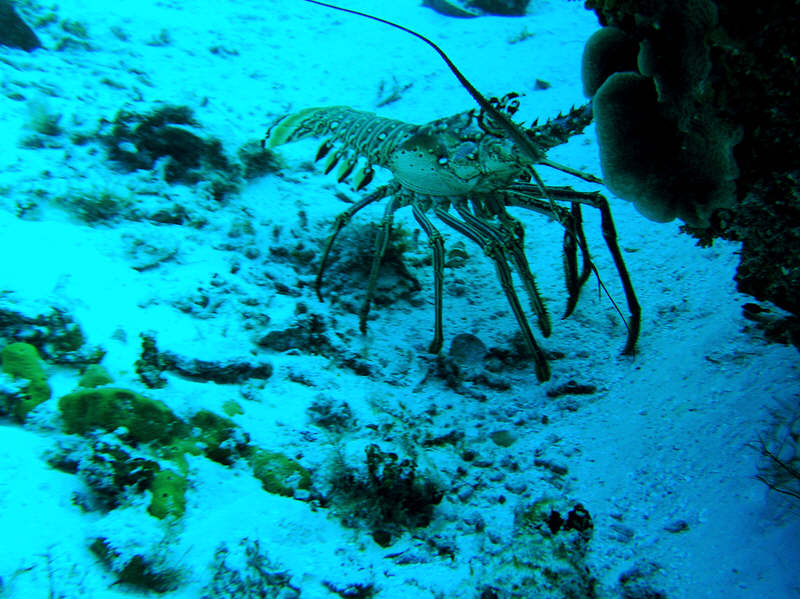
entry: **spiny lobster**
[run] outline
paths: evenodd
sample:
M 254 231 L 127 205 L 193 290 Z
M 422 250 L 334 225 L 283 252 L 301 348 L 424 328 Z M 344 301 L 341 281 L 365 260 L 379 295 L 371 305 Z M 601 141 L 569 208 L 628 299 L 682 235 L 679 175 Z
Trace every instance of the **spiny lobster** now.
M 599 192 L 579 192 L 567 187 L 546 186 L 533 166 L 540 163 L 599 184 L 600 179 L 546 159 L 545 152 L 583 129 L 592 119 L 589 105 L 527 130 L 511 120 L 519 101 L 515 94 L 488 100 L 470 83 L 436 44 L 414 31 L 378 17 L 313 0 L 305 1 L 379 21 L 414 35 L 435 49 L 464 87 L 480 106 L 479 112 L 474 109 L 422 125 L 414 125 L 341 106 L 305 109 L 281 118 L 269 129 L 263 145 L 272 147 L 309 137 L 324 137 L 315 159 L 327 156 L 326 175 L 339 163 L 338 181 L 347 181 L 360 161 L 364 163 L 352 180 L 357 191 L 369 185 L 376 165 L 388 169 L 394 177 L 337 216 L 323 252 L 316 281 L 316 291 L 321 300 L 321 284 L 330 251 L 339 232 L 355 214 L 367 206 L 389 197 L 378 233 L 365 297 L 360 310 L 360 329 L 364 333 L 380 266 L 389 240 L 394 211 L 410 205 L 414 217 L 428 239 L 433 255 L 434 285 L 434 336 L 428 350 L 438 354 L 443 344 L 442 319 L 444 255 L 443 237 L 426 214 L 432 212 L 439 220 L 476 243 L 493 262 L 502 288 L 534 361 L 537 378 L 542 382 L 551 378 L 547 358 L 535 339 L 512 281 L 512 266 L 522 283 L 542 334 L 548 337 L 552 326 L 524 252 L 524 230 L 521 223 L 507 212 L 508 207 L 523 208 L 555 218 L 565 229 L 563 246 L 568 299 L 564 317 L 572 314 L 581 288 L 595 268 L 589 254 L 582 226 L 581 204 L 588 204 L 600 210 L 603 235 L 621 280 L 630 313 L 624 354 L 633 354 L 640 327 L 640 308 L 616 239 L 616 232 L 607 200 Z M 581 248 L 582 268 L 578 271 L 577 248 Z M 570 202 L 569 210 L 556 201 Z

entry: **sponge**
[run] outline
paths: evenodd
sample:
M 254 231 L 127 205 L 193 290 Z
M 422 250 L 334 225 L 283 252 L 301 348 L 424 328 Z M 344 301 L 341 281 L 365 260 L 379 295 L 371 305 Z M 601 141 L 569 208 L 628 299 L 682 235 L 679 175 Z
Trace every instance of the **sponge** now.
M 604 184 L 617 196 L 633 202 L 640 213 L 652 220 L 659 222 L 668 222 L 678 215 L 669 192 L 670 178 L 674 179 L 675 153 L 679 150 L 677 136 L 673 127 L 661 114 L 654 85 L 650 79 L 636 73 L 626 72 L 612 74 L 600 87 L 595 96 L 593 104 Z
M 159 470 L 151 484 L 152 499 L 147 511 L 152 515 L 163 520 L 168 516 L 179 518 L 185 512 L 186 504 L 185 494 L 187 489 L 187 481 L 184 477 L 169 469 Z
M 583 90 L 586 97 L 593 96 L 606 79 L 616 72 L 636 71 L 637 65 L 637 56 L 639 52 L 639 45 L 634 38 L 618 28 L 609 26 L 599 29 L 586 42 L 582 57 L 581 71 L 583 84 Z
M 726 126 L 712 115 L 699 113 L 692 129 L 682 133 L 667 115 L 651 79 L 637 73 L 614 73 L 601 85 L 594 98 L 594 109 L 603 175 L 606 186 L 619 197 L 633 202 L 638 211 L 652 221 L 668 222 L 679 216 L 690 227 L 709 227 L 709 216 L 714 210 L 731 205 L 735 197 L 735 180 L 739 173 L 731 150 L 739 139 L 739 133 Z

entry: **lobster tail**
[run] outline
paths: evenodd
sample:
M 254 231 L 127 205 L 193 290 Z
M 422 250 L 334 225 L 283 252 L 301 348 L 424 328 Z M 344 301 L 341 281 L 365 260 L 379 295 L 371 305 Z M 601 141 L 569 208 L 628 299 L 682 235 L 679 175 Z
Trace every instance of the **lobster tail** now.
M 356 110 L 343 106 L 326 107 L 308 108 L 279 119 L 269 129 L 262 145 L 271 148 L 287 143 L 313 137 L 324 138 L 316 153 L 316 160 L 327 157 L 323 168 L 326 175 L 341 163 L 337 178 L 340 182 L 345 181 L 355 169 L 359 158 L 365 158 L 366 165 L 356 174 L 354 184 L 357 189 L 365 187 L 374 177 L 373 165 L 388 166 L 396 148 L 420 130 L 418 126 L 378 116 L 372 113 Z

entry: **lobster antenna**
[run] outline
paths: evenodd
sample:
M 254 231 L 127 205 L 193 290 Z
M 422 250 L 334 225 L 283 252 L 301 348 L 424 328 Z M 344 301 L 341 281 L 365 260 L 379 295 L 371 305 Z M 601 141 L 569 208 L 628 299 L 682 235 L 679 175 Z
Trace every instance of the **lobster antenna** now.
M 439 46 L 429 39 L 413 30 L 393 22 L 362 12 L 337 6 L 316 0 L 304 0 L 311 3 L 344 12 L 356 15 L 382 23 L 408 33 L 421 40 L 437 52 L 464 88 L 468 92 L 484 111 L 490 115 L 509 135 L 513 140 L 528 156 L 532 161 L 537 162 L 543 158 L 542 154 L 508 117 L 494 106 L 462 73 Z M 552 205 L 553 201 L 537 179 L 536 184 Z
M 373 20 L 403 31 L 421 40 L 437 52 L 460 83 L 486 113 L 509 134 L 511 138 L 533 162 L 541 162 L 544 158 L 542 152 L 537 149 L 529 138 L 512 122 L 508 116 L 496 108 L 462 73 L 438 45 L 418 32 L 391 21 L 362 12 L 338 6 L 317 0 L 304 0 L 310 3 Z M 555 203 L 541 178 L 533 167 L 529 165 L 529 170 L 536 185 L 550 204 L 552 208 L 553 217 L 562 225 L 584 251 L 587 249 L 581 241 L 560 218 L 555 207 Z M 620 317 L 628 330 L 631 330 L 627 320 L 604 284 L 594 263 L 590 262 L 591 268 L 597 279 L 598 283 Z

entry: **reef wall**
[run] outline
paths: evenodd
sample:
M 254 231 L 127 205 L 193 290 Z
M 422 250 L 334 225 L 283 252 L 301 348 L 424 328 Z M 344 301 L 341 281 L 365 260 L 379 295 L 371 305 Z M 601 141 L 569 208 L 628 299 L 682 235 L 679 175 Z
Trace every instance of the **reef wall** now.
M 800 87 L 798 73 L 800 12 L 796 0 L 778 0 L 765 4 L 716 2 L 712 0 L 586 0 L 585 7 L 596 12 L 604 29 L 589 40 L 584 57 L 584 81 L 586 92 L 594 97 L 604 176 L 612 192 L 635 203 L 644 216 L 660 221 L 682 218 L 686 230 L 707 245 L 717 238 L 743 241 L 741 260 L 735 277 L 739 290 L 800 315 L 800 173 L 799 158 Z

